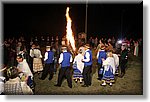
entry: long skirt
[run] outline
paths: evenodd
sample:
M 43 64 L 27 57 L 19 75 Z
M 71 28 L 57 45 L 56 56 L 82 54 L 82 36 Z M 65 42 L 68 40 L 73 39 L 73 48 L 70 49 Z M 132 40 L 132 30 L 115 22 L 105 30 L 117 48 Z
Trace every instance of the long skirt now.
M 42 60 L 39 58 L 34 58 L 33 61 L 33 72 L 38 72 L 43 70 Z
M 74 69 L 73 74 L 73 78 L 83 78 L 83 76 L 80 70 L 76 69 Z
M 80 70 L 77 68 L 77 64 L 75 64 L 77 63 L 73 64 L 73 78 L 83 78 L 83 76 Z
M 103 76 L 102 80 L 106 81 L 106 83 L 114 82 L 114 75 L 112 69 L 112 68 L 107 69 L 109 70 L 104 70 Z

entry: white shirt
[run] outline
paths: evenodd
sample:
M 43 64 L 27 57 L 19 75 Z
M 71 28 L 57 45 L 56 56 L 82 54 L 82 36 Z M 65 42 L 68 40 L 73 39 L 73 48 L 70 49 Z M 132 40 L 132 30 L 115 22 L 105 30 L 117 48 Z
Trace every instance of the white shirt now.
M 85 52 L 85 57 L 87 58 L 82 60 L 85 62 L 89 62 L 90 60 L 90 53 L 86 51 L 90 51 L 89 50 L 88 48 Z
M 102 51 L 106 51 L 104 50 L 99 50 L 97 53 L 97 60 L 99 57 L 99 52 Z
M 61 64 L 63 60 L 63 53 L 61 53 L 60 56 L 59 60 L 59 64 Z M 73 58 L 72 60 L 72 55 L 70 58 L 70 62 L 72 62 Z M 62 52 L 68 52 L 66 50 Z
M 21 62 L 20 61 L 17 67 L 19 70 L 23 72 L 26 76 L 30 76 L 33 77 L 33 75 L 30 69 L 28 64 L 25 59 Z
M 33 57 L 35 56 L 37 58 L 42 58 L 41 51 L 38 49 L 30 49 L 30 56 Z
M 48 52 L 45 52 L 44 62 L 45 61 L 48 59 Z M 54 61 L 54 57 L 53 55 L 53 59 Z

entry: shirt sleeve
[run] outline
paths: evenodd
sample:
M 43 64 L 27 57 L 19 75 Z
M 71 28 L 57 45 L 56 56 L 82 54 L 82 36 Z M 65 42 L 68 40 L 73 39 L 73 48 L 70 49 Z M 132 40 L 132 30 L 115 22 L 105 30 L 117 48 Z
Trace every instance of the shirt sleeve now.
M 45 56 L 44 60 L 45 62 L 48 58 L 48 52 L 45 52 Z
M 86 59 L 83 59 L 84 62 L 89 62 L 90 60 L 90 55 L 87 51 L 85 54 Z
M 61 53 L 60 56 L 59 60 L 59 64 L 61 64 L 63 60 L 63 53 Z
M 99 56 L 99 50 L 97 53 L 97 60 Z
M 30 56 L 33 57 L 34 57 L 33 50 L 31 48 L 30 52 Z
M 70 62 L 74 61 L 73 60 L 72 55 L 70 55 Z
M 41 59 L 42 58 L 41 51 L 39 49 L 39 53 Z

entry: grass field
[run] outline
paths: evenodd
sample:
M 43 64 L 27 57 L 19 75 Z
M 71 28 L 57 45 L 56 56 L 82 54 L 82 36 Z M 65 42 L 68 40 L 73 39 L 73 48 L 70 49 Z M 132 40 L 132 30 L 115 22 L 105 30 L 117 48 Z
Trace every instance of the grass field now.
M 81 87 L 82 84 L 73 82 L 73 87 L 72 89 L 68 87 L 67 82 L 67 80 L 64 80 L 61 87 L 57 87 L 53 86 L 57 83 L 58 70 L 51 81 L 48 80 L 48 76 L 45 80 L 40 80 L 38 79 L 40 75 L 36 74 L 34 76 L 34 80 L 36 84 L 35 89 L 35 94 L 38 95 L 142 95 L 143 93 L 143 72 L 142 57 L 136 57 L 131 54 L 129 54 L 129 58 L 128 65 L 125 76 L 122 78 L 116 77 L 116 83 L 111 86 L 108 85 L 104 87 L 105 86 L 100 86 L 101 82 L 102 81 L 97 80 L 97 69 L 96 60 L 93 61 L 93 68 L 92 75 L 93 73 L 92 80 L 92 86 L 88 87 Z

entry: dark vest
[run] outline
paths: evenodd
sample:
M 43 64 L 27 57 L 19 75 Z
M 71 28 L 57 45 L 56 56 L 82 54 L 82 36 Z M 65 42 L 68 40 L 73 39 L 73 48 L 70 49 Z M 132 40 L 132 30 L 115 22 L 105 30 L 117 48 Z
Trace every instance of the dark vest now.
M 102 64 L 102 58 L 106 59 L 107 56 L 105 51 L 99 51 L 98 62 L 100 64 Z
M 88 66 L 92 65 L 92 54 L 91 50 L 87 50 L 89 51 L 85 52 L 90 54 L 90 61 L 88 62 L 84 62 L 85 67 L 86 66 Z M 86 55 L 85 57 L 86 54 L 84 54 L 84 59 L 86 59 Z
M 70 62 L 71 54 L 68 52 L 63 52 L 63 60 L 61 64 L 61 67 L 69 67 L 70 66 Z
M 48 51 L 48 59 L 44 62 L 48 64 L 50 63 L 53 63 L 54 57 L 54 52 L 52 51 Z

